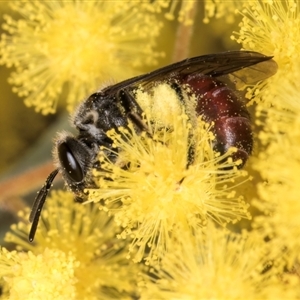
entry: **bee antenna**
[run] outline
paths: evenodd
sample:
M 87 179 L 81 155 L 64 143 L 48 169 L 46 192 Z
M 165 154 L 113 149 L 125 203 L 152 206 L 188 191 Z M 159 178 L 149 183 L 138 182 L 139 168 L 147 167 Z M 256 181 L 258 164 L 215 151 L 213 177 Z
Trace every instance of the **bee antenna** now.
M 41 211 L 45 202 L 48 192 L 51 187 L 52 183 L 58 172 L 58 169 L 55 169 L 55 170 L 51 172 L 46 181 L 44 185 L 41 189 L 36 197 L 29 217 L 29 221 L 32 223 L 29 235 L 29 240 L 31 243 L 34 239 L 34 238 L 37 228 Z

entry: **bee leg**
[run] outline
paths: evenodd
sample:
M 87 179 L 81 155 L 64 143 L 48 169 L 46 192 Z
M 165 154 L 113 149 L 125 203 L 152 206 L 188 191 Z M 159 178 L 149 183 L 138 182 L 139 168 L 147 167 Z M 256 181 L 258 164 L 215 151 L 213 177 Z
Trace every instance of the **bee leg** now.
M 139 105 L 136 101 L 134 97 L 130 94 L 128 90 L 124 89 L 119 91 L 117 96 L 123 105 L 124 108 L 128 118 L 142 131 L 148 132 L 146 133 L 151 136 L 150 131 L 148 127 L 144 122 L 142 118 L 142 115 L 143 111 Z

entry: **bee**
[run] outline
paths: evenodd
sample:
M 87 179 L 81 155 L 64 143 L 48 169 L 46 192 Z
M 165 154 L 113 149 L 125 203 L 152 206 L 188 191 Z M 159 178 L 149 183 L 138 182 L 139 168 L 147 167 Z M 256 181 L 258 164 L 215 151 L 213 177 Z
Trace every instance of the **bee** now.
M 75 200 L 81 201 L 84 196 L 84 189 L 94 185 L 90 172 L 92 168 L 102 168 L 97 157 L 101 146 L 113 150 L 107 154 L 111 161 L 116 161 L 117 149 L 113 149 L 113 143 L 106 133 L 112 129 L 118 130 L 120 126 L 127 127 L 129 121 L 133 123 L 137 132 L 148 131 L 142 117 L 143 111 L 136 99 L 136 92 L 139 87 L 148 92 L 160 83 L 168 84 L 178 94 L 178 101 L 183 101 L 182 92 L 188 86 L 189 93 L 196 96 L 195 114 L 207 122 L 213 124 L 212 131 L 215 136 L 214 150 L 223 154 L 231 147 L 236 147 L 237 151 L 232 156 L 233 160 L 241 159 L 243 166 L 252 152 L 253 143 L 250 116 L 245 104 L 237 95 L 235 91 L 242 84 L 252 84 L 265 79 L 276 73 L 277 65 L 271 56 L 267 56 L 253 51 L 232 51 L 222 53 L 193 57 L 164 67 L 149 73 L 135 77 L 107 87 L 89 96 L 79 107 L 73 116 L 73 122 L 78 132 L 77 136 L 65 133 L 61 134 L 57 140 L 54 149 L 57 162 L 57 167 L 49 176 L 36 197 L 30 215 L 29 220 L 32 224 L 29 235 L 29 242 L 33 241 L 38 224 L 40 215 L 49 190 L 56 175 L 60 172 L 67 186 L 75 194 Z

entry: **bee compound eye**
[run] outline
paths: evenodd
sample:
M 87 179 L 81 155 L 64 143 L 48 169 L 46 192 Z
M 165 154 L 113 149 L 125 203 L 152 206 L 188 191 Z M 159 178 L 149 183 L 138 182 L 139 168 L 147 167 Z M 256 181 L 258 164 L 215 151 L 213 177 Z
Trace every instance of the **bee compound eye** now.
M 84 179 L 83 171 L 79 163 L 74 155 L 72 151 L 66 142 L 62 142 L 58 147 L 58 157 L 62 167 L 64 168 L 67 175 L 72 181 L 76 182 L 80 182 Z

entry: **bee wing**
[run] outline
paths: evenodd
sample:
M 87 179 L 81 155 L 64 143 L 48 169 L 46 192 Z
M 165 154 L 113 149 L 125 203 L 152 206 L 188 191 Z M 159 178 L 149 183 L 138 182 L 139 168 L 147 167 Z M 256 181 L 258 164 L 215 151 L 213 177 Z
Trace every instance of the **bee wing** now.
M 133 88 L 141 86 L 145 89 L 149 89 L 158 83 L 170 80 L 179 76 L 198 74 L 208 75 L 214 77 L 224 76 L 225 75 L 230 74 L 230 80 L 234 82 L 238 87 L 247 84 L 253 84 L 259 81 L 267 78 L 273 75 L 277 69 L 277 65 L 271 56 L 266 56 L 260 53 L 252 51 L 230 51 L 228 52 L 199 56 L 191 58 L 163 67 L 152 72 L 129 79 L 112 86 L 107 87 L 103 91 L 114 96 L 118 90 L 129 88 Z
M 272 59 L 270 59 L 270 60 L 262 62 L 240 70 L 228 75 L 231 82 L 235 83 L 235 88 L 239 90 L 243 89 L 248 85 L 253 85 L 260 81 L 264 80 L 273 75 L 277 72 L 278 67 L 276 62 Z

